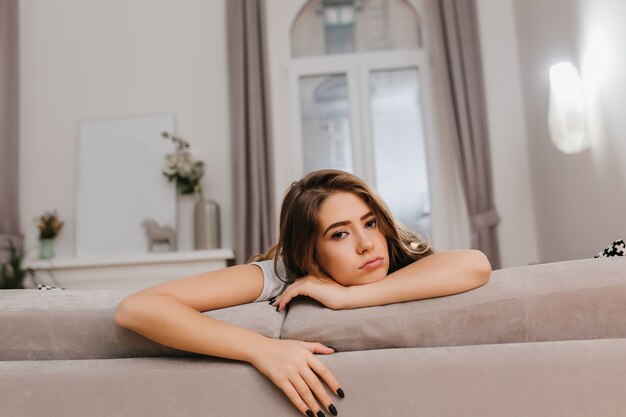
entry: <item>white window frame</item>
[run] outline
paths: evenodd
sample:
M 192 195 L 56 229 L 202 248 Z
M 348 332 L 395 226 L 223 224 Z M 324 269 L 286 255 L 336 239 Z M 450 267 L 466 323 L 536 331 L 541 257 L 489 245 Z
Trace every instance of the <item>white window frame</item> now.
M 349 116 L 352 153 L 352 160 L 356 176 L 364 172 L 363 162 L 363 150 L 360 142 L 353 139 L 361 136 L 362 124 L 359 112 L 360 104 L 360 96 L 357 71 L 358 71 L 353 59 L 343 54 L 335 56 L 319 58 L 318 57 L 291 59 L 288 65 L 290 102 L 291 138 L 293 142 L 293 150 L 291 155 L 292 165 L 291 169 L 296 178 L 304 176 L 304 160 L 302 147 L 303 143 L 299 89 L 299 79 L 304 76 L 321 76 L 339 74 L 347 76 L 348 99 L 350 112 Z
M 464 200 L 451 144 L 443 141 L 449 134 L 444 126 L 447 122 L 438 113 L 442 108 L 441 100 L 434 97 L 432 69 L 433 58 L 426 45 L 430 45 L 427 15 L 421 0 L 407 0 L 415 9 L 421 18 L 422 29 L 422 47 L 418 49 L 359 53 L 359 63 L 355 64 L 350 53 L 319 57 L 291 58 L 291 29 L 298 14 L 309 0 L 273 0 L 266 2 L 267 41 L 269 57 L 272 112 L 275 201 L 276 213 L 279 213 L 284 192 L 291 183 L 302 177 L 303 171 L 301 120 L 298 78 L 303 75 L 318 75 L 344 73 L 348 76 L 353 163 L 355 173 L 370 183 L 374 182 L 373 141 L 371 124 L 365 126 L 361 121 L 370 118 L 369 82 L 368 71 L 383 69 L 417 68 L 422 95 L 421 100 L 429 190 L 431 201 L 431 237 L 437 249 L 442 250 L 469 247 L 469 224 Z M 355 106 L 358 100 L 365 104 Z M 362 141 L 353 140 L 362 136 Z

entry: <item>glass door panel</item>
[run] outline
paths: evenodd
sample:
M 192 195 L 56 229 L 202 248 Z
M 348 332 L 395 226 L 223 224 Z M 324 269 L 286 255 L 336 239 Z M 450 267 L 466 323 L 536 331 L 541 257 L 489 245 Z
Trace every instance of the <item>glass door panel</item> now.
M 369 81 L 375 179 L 376 188 L 393 212 L 396 219 L 418 233 L 430 233 L 430 204 L 423 125 L 418 71 L 415 67 L 407 69 L 378 70 L 370 72 Z
M 350 113 L 349 109 L 347 76 L 343 73 L 334 75 L 314 76 L 303 76 L 299 78 L 300 104 L 304 171 L 309 172 L 320 169 L 330 168 L 353 172 L 352 145 L 350 127 Z

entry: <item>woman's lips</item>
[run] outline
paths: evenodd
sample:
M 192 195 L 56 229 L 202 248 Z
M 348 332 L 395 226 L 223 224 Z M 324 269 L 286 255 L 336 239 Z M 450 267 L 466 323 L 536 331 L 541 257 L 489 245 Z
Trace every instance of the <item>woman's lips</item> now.
M 375 269 L 379 267 L 383 264 L 384 258 L 380 257 L 379 257 L 369 260 L 362 265 L 359 269 L 365 269 L 369 270 L 371 269 Z

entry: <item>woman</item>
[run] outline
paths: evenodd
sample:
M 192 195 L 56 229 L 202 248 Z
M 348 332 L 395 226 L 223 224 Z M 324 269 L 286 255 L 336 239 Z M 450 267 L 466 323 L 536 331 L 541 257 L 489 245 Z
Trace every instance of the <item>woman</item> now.
M 345 396 L 340 384 L 330 371 L 314 354 L 332 354 L 333 349 L 314 342 L 267 338 L 255 332 L 222 322 L 206 316 L 200 312 L 252 302 L 267 300 L 279 310 L 285 309 L 290 300 L 299 295 L 312 297 L 330 309 L 352 309 L 449 295 L 471 290 L 487 283 L 492 268 L 482 252 L 474 250 L 452 251 L 436 253 L 415 234 L 398 225 L 393 219 L 386 205 L 367 184 L 352 174 L 335 170 L 322 170 L 309 174 L 288 189 L 281 208 L 279 241 L 267 254 L 255 257 L 254 262 L 164 283 L 141 291 L 122 300 L 115 317 L 118 325 L 135 331 L 154 341 L 177 349 L 248 362 L 280 388 L 301 413 L 310 417 L 324 415 L 318 402 L 333 415 L 337 415 L 336 406 L 320 381 L 319 376 L 340 398 Z

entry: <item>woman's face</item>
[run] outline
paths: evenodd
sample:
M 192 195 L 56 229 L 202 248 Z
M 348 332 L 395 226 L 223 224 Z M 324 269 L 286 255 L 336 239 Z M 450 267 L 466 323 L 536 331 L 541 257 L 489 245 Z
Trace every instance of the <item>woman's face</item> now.
M 318 215 L 319 226 L 316 237 L 317 262 L 320 269 L 340 284 L 346 286 L 366 284 L 380 280 L 387 275 L 389 267 L 389 259 L 387 242 L 386 238 L 378 227 L 378 220 L 369 206 L 357 195 L 346 192 L 337 192 L 327 197 L 321 206 Z

